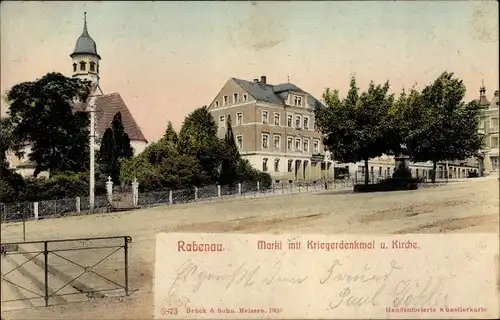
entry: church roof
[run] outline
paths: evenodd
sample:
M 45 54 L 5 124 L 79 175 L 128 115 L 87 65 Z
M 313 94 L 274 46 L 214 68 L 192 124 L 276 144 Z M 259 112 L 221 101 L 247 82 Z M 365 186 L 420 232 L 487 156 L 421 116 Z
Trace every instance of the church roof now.
M 97 52 L 97 47 L 95 42 L 88 33 L 86 19 L 86 12 L 85 14 L 84 27 L 82 33 L 78 39 L 76 43 L 75 48 L 72 54 L 70 55 L 72 56 L 76 54 L 91 54 L 96 55 L 100 58 L 100 57 Z
M 115 92 L 115 93 L 97 96 L 95 100 L 96 112 L 96 130 L 98 134 L 102 136 L 107 128 L 110 127 L 114 116 L 120 111 L 125 133 L 129 135 L 130 140 L 148 142 L 142 132 L 120 94 Z M 82 111 L 86 110 L 86 104 L 80 103 L 75 106 L 75 111 Z

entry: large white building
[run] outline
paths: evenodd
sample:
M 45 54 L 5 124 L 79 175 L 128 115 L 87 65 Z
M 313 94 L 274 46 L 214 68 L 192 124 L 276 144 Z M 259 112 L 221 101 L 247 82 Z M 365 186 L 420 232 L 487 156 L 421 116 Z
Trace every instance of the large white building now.
M 129 135 L 130 141 L 136 155 L 144 151 L 148 143 L 136 121 L 119 93 L 116 92 L 107 94 L 103 92 L 99 84 L 100 76 L 100 65 L 101 57 L 98 53 L 96 43 L 88 33 L 86 14 L 84 16 L 84 24 L 82 33 L 77 40 L 73 51 L 70 55 L 72 62 L 72 77 L 91 81 L 93 85 L 93 95 L 95 96 L 96 116 L 96 136 L 97 140 L 103 135 L 106 129 L 110 126 L 114 116 L 120 111 L 125 132 Z M 15 168 L 17 172 L 25 176 L 31 176 L 35 168 L 35 164 L 30 162 L 27 158 L 30 148 L 29 144 L 25 149 L 25 157 L 21 158 L 17 158 L 13 154 L 9 154 L 8 159 L 11 166 Z M 74 106 L 74 111 L 85 111 L 87 108 L 86 104 L 81 103 Z

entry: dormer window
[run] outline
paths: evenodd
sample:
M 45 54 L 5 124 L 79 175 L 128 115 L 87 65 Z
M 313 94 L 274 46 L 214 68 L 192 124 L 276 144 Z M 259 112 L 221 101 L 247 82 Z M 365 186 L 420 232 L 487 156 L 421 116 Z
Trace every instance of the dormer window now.
M 89 63 L 90 67 L 90 71 L 93 72 L 95 72 L 95 68 L 96 70 L 95 66 L 96 66 L 95 62 L 91 62 Z
M 302 106 L 302 98 L 298 96 L 294 96 L 293 103 L 293 105 L 298 106 Z
M 80 61 L 80 71 L 85 71 L 86 69 L 86 62 L 82 61 L 81 63 Z
M 77 70 L 77 64 L 75 63 L 73 63 L 73 72 L 76 72 Z

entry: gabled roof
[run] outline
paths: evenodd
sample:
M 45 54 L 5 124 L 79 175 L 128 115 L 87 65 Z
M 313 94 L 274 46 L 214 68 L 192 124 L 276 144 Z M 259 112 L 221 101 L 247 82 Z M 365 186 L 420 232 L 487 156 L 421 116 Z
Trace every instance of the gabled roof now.
M 114 93 L 110 94 L 97 96 L 95 99 L 96 113 L 96 130 L 98 134 L 102 136 L 107 128 L 111 126 L 111 123 L 116 113 L 120 112 L 121 114 L 124 130 L 128 135 L 131 140 L 147 142 L 147 141 L 128 108 L 119 93 Z M 82 103 L 75 105 L 74 110 L 77 111 L 82 111 L 86 110 L 86 104 Z
M 230 78 L 234 81 L 256 100 L 262 102 L 284 105 L 287 97 L 287 92 L 296 92 L 306 94 L 309 106 L 313 106 L 320 102 L 307 92 L 301 89 L 294 84 L 288 83 L 273 85 L 265 83 L 244 80 L 235 78 Z

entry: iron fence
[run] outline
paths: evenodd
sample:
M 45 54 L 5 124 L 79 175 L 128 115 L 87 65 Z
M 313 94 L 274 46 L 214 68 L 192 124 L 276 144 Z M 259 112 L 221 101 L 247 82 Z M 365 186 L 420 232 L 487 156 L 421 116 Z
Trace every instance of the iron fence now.
M 54 305 L 71 302 L 78 302 L 96 298 L 113 296 L 129 295 L 128 245 L 133 239 L 128 236 L 108 237 L 22 242 L 1 243 L 1 254 L 2 310 Z
M 117 204 L 122 203 L 121 209 L 129 209 L 170 204 L 168 205 L 196 202 L 210 202 L 227 200 L 239 198 L 249 198 L 317 191 L 326 190 L 351 188 L 356 184 L 363 184 L 366 176 L 361 172 L 357 172 L 340 179 L 320 179 L 312 181 L 304 180 L 298 180 L 286 183 L 274 183 L 267 187 L 255 182 L 245 182 L 238 184 L 222 186 L 212 185 L 196 188 L 151 192 L 139 192 L 135 203 L 132 191 L 120 193 L 119 199 L 113 197 L 111 204 L 106 195 L 95 197 L 94 212 L 108 212 L 117 209 Z M 2 222 L 12 222 L 51 217 L 58 217 L 82 212 L 90 214 L 90 202 L 88 197 L 81 197 L 78 202 L 75 198 L 44 201 L 39 201 L 36 205 L 32 202 L 15 203 L 11 204 L 0 203 L 0 218 Z M 379 182 L 392 176 L 388 174 L 371 173 L 368 180 L 370 184 Z M 424 176 L 420 170 L 418 177 L 421 184 L 431 184 L 429 171 Z M 446 179 L 446 173 L 438 174 L 435 183 L 445 183 L 457 180 L 455 179 Z M 116 190 L 130 190 L 120 187 Z

